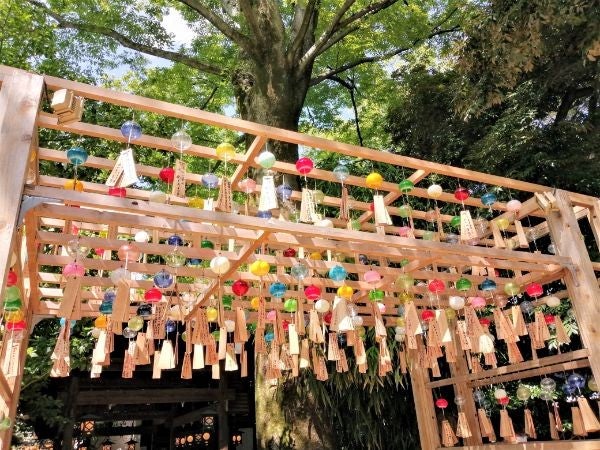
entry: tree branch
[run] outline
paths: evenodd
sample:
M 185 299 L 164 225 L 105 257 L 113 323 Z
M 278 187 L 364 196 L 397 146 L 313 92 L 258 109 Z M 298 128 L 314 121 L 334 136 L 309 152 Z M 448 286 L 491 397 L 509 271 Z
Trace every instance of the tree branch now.
M 361 19 L 366 16 L 374 14 L 391 6 L 398 2 L 400 0 L 382 0 L 382 1 L 369 5 L 353 14 L 344 20 L 339 22 L 339 28 L 342 28 L 351 24 Z
M 383 61 L 389 59 L 413 48 L 424 41 L 440 35 L 455 32 L 461 28 L 457 25 L 448 29 L 440 29 L 434 31 L 425 37 L 415 39 L 410 46 L 398 48 L 382 54 L 378 55 L 359 58 L 353 61 L 348 62 L 336 68 L 330 70 L 315 77 L 311 80 L 310 85 L 314 86 L 333 76 L 363 64 Z
M 318 50 L 331 36 L 336 30 L 339 23 L 343 16 L 356 1 L 357 0 L 345 0 L 342 6 L 338 10 L 329 25 L 310 48 L 307 51 L 300 60 L 300 66 L 304 67 L 308 66 L 309 62 L 315 58 Z
M 199 0 L 178 0 L 179 2 L 184 4 L 191 8 L 207 20 L 223 34 L 247 52 L 252 54 L 252 46 L 248 37 L 243 34 L 230 25 Z
M 317 0 L 308 0 L 306 6 L 302 7 L 299 2 L 295 7 L 295 11 L 292 29 L 293 29 L 292 42 L 288 54 L 288 60 L 290 63 L 295 60 L 299 51 L 300 51 L 310 24 L 312 20 Z M 302 18 L 299 26 L 297 26 L 298 16 L 302 11 Z
M 57 22 L 59 27 L 65 29 L 75 29 L 81 31 L 93 33 L 109 37 L 125 47 L 151 55 L 167 59 L 174 62 L 178 62 L 201 71 L 219 76 L 223 76 L 224 72 L 222 68 L 205 63 L 194 58 L 181 53 L 162 49 L 152 46 L 136 42 L 124 35 L 110 28 L 88 23 L 82 23 L 71 21 L 56 13 L 50 9 L 44 4 L 37 0 L 27 0 L 31 5 L 44 10 L 47 15 L 51 17 Z

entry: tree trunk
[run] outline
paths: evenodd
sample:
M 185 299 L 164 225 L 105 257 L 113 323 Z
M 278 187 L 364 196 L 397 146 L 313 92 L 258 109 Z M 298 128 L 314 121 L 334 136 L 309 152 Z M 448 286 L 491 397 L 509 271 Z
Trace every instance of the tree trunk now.
M 290 130 L 297 131 L 301 112 L 309 86 L 310 78 L 310 72 L 301 73 L 293 68 L 288 68 L 284 61 L 265 59 L 264 64 L 250 63 L 253 67 L 249 70 L 239 69 L 234 73 L 232 81 L 238 110 L 242 118 L 247 120 Z M 275 155 L 278 160 L 289 162 L 295 162 L 298 156 L 297 151 L 297 145 L 277 142 L 269 142 L 269 148 Z

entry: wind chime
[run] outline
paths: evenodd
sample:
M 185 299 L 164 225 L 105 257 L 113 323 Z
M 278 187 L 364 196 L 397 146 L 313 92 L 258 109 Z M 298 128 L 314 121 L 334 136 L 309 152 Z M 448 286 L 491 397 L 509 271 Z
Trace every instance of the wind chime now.
M 140 125 L 132 119 L 123 123 L 120 130 L 122 135 L 126 140 L 126 147 L 121 152 L 105 184 L 112 188 L 122 188 L 114 190 L 114 194 L 119 194 L 119 196 L 125 196 L 123 189 L 139 181 L 136 171 L 133 150 L 130 145 L 134 141 L 142 136 L 142 129 Z
M 256 157 L 256 161 L 259 165 L 265 171 L 261 181 L 261 188 L 258 207 L 258 217 L 271 215 L 270 210 L 278 208 L 278 204 L 275 186 L 274 176 L 274 172 L 270 170 L 272 168 L 276 161 L 275 155 L 267 150 L 265 150 Z
M 334 168 L 333 173 L 336 178 L 341 184 L 340 210 L 339 215 L 339 219 L 347 223 L 347 227 L 351 227 L 350 220 L 350 213 L 348 189 L 344 182 L 349 176 L 349 170 L 346 164 L 340 163 Z
M 301 157 L 296 162 L 296 168 L 300 175 L 302 175 L 304 180 L 305 185 L 302 188 L 301 204 L 299 220 L 302 222 L 311 223 L 315 224 L 321 220 L 321 216 L 316 212 L 316 202 L 314 196 L 314 192 L 308 188 L 306 175 L 312 171 L 314 167 L 313 161 L 307 157 Z
M 383 177 L 378 172 L 371 172 L 366 178 L 365 182 L 367 187 L 374 190 L 375 192 L 373 196 L 373 204 L 374 220 L 376 225 L 391 225 L 392 221 L 385 204 L 383 195 L 379 191 L 383 184 Z

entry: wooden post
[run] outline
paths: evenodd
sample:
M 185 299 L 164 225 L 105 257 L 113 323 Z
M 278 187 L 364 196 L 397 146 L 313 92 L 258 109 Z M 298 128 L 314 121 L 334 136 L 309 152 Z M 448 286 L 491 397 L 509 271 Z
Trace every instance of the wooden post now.
M 420 441 L 422 450 L 436 450 L 441 446 L 440 439 L 439 429 L 433 401 L 432 390 L 425 385 L 429 380 L 428 369 L 418 368 L 413 368 L 410 372 L 411 381 L 416 412 L 417 416 Z
M 0 190 L 1 194 L 0 199 L 0 298 L 3 298 L 7 275 L 10 268 L 15 239 L 23 190 L 36 131 L 36 122 L 42 93 L 43 77 L 16 70 L 5 79 L 0 90 Z M 28 334 L 25 331 L 19 354 L 20 358 L 19 375 L 11 381 L 13 393 L 7 404 L 7 412 L 13 423 L 19 396 L 23 365 L 25 360 Z M 9 448 L 12 435 L 12 427 L 0 434 L 0 450 Z M 25 319 L 31 324 L 31 306 L 25 297 L 23 299 Z
M 589 360 L 591 369 L 596 379 L 600 379 L 600 304 L 598 300 L 600 296 L 600 290 L 573 208 L 567 191 L 557 190 L 555 194 L 557 211 L 549 211 L 547 219 L 549 230 L 559 255 L 571 257 L 574 265 L 566 272 L 565 279 L 566 285 L 579 326 L 580 334 L 584 345 L 589 351 Z
M 454 386 L 454 390 L 455 396 L 462 396 L 464 400 L 462 410 L 467 418 L 468 423 L 472 436 L 463 440 L 466 445 L 482 445 L 482 439 L 479 424 L 477 418 L 477 411 L 473 395 L 473 389 L 471 385 L 466 383 L 456 383 Z M 465 352 L 463 351 L 458 354 L 456 364 L 450 364 L 451 376 L 468 375 L 468 370 Z

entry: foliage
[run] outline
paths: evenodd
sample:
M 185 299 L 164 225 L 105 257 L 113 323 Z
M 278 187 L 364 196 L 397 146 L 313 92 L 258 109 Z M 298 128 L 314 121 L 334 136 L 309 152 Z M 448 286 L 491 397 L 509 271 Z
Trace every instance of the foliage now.
M 60 429 L 66 423 L 67 419 L 63 414 L 63 402 L 48 390 L 49 382 L 49 376 L 52 365 L 51 355 L 53 351 L 60 328 L 59 319 L 44 319 L 35 326 L 29 340 L 26 363 L 24 368 L 18 414 L 20 418 L 25 418 L 27 423 L 43 423 L 45 427 Z M 70 356 L 71 370 L 89 370 L 89 359 L 93 345 L 93 341 L 90 336 L 91 323 L 88 319 L 76 322 L 72 329 L 70 343 Z
M 399 367 L 384 377 L 378 376 L 378 362 L 379 354 L 377 345 L 374 341 L 374 332 L 371 328 L 367 333 L 365 345 L 367 355 L 368 369 L 366 374 L 359 373 L 351 351 L 345 350 L 344 341 L 340 349 L 346 352 L 350 371 L 343 373 L 336 372 L 333 365 L 329 367 L 329 378 L 326 382 L 318 381 L 312 371 L 302 371 L 298 378 L 289 378 L 279 386 L 277 393 L 292 425 L 295 421 L 309 419 L 316 429 L 322 428 L 328 430 L 336 449 L 359 449 L 370 450 L 390 448 L 399 449 L 412 449 L 418 447 L 418 439 L 413 428 L 405 426 L 417 422 L 410 392 Z M 393 337 L 394 331 L 390 330 L 387 342 L 393 359 L 397 361 L 399 348 Z

